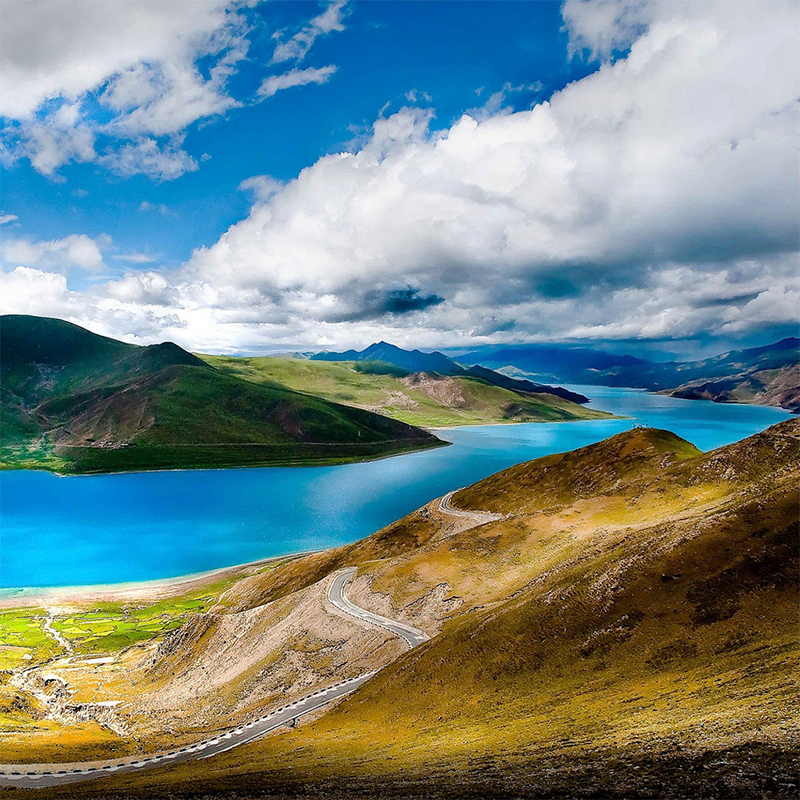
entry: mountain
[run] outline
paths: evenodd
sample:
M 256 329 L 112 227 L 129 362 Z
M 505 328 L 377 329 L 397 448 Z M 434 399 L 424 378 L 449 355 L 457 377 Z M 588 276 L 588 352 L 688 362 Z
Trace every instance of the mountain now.
M 495 368 L 514 367 L 529 375 L 549 380 L 588 384 L 607 385 L 588 379 L 601 375 L 613 375 L 620 371 L 627 373 L 641 366 L 648 366 L 652 363 L 629 355 L 618 355 L 599 350 L 537 344 L 530 345 L 490 347 L 460 355 L 457 359 L 466 364 L 480 364 Z
M 410 373 L 423 372 L 431 372 L 443 375 L 453 375 L 462 373 L 464 369 L 440 352 L 426 353 L 416 350 L 408 351 L 386 342 L 381 341 L 373 344 L 361 351 L 350 350 L 342 352 L 335 352 L 325 351 L 311 356 L 311 360 L 336 361 L 376 361 L 393 364 L 406 370 Z
M 534 345 L 510 348 L 502 347 L 472 352 L 459 357 L 465 364 L 477 363 L 505 371 L 514 370 L 534 377 L 580 384 L 636 387 L 669 393 L 679 397 L 710 399 L 720 402 L 753 402 L 781 406 L 789 410 L 797 411 L 800 386 L 797 376 L 800 365 L 800 338 L 790 337 L 769 345 L 728 352 L 711 358 L 690 362 L 651 362 L 629 356 L 617 356 L 600 351 Z
M 441 444 L 433 435 L 399 421 L 292 391 L 284 387 L 258 385 L 221 372 L 172 343 L 141 347 L 100 336 L 63 320 L 14 315 L 0 317 L 0 383 L 2 387 L 2 466 L 51 468 L 61 472 L 98 472 L 130 470 L 303 463 L 329 463 L 383 455 Z
M 460 425 L 608 418 L 608 414 L 579 405 L 587 398 L 568 391 L 550 387 L 545 391 L 530 381 L 519 381 L 480 367 L 465 370 L 454 364 L 453 374 L 444 375 L 437 372 L 410 372 L 405 368 L 384 361 L 364 360 L 346 362 L 268 357 L 253 358 L 202 355 L 206 361 L 220 371 L 230 375 L 271 386 L 281 385 L 333 401 L 376 412 L 414 425 L 432 428 Z
M 708 380 L 704 379 L 693 380 L 667 392 L 672 396 L 687 399 L 704 399 L 716 402 L 736 402 L 778 406 L 795 413 L 800 413 L 800 364 L 773 369 L 762 369 L 754 368 L 732 376 Z
M 555 387 L 536 383 L 526 379 L 515 378 L 478 365 L 474 365 L 466 369 L 463 374 L 470 377 L 478 378 L 492 384 L 518 393 L 551 394 L 574 403 L 583 404 L 589 402 L 589 398 L 582 394 L 560 387 Z
M 796 793 L 798 608 L 800 419 L 793 419 L 731 445 L 705 454 L 669 431 L 635 428 L 593 445 L 520 464 L 455 493 L 448 510 L 437 499 L 360 542 L 256 570 L 226 588 L 211 611 L 198 614 L 158 646 L 127 649 L 124 672 L 115 664 L 86 667 L 85 684 L 123 698 L 127 735 L 148 753 L 219 734 L 231 725 L 363 671 L 383 667 L 372 679 L 317 719 L 211 758 L 103 780 L 102 788 L 76 785 L 74 797 L 105 790 L 107 796 L 260 796 L 266 785 L 275 797 L 794 797 Z M 423 629 L 432 639 L 409 652 L 393 635 L 325 606 L 333 573 L 344 567 L 359 567 L 347 596 L 361 607 Z M 81 667 L 67 661 L 59 673 L 69 682 L 81 681 Z M 504 515 L 493 521 L 470 519 L 470 510 Z M 109 746 L 98 734 L 96 747 Z
M 466 368 L 440 352 L 426 353 L 416 350 L 409 351 L 382 341 L 373 344 L 361 351 L 350 350 L 342 352 L 325 351 L 311 356 L 311 360 L 342 362 L 365 362 L 390 364 L 405 370 L 409 373 L 427 373 L 446 376 L 467 376 L 480 378 L 490 384 L 521 393 L 552 394 L 575 403 L 588 403 L 589 399 L 583 395 L 558 387 L 535 383 L 528 380 L 519 380 L 483 367 Z

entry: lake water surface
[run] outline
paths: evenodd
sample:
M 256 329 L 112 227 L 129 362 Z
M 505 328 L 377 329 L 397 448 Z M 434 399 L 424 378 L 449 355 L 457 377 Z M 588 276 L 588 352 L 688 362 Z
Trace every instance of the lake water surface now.
M 452 446 L 373 462 L 332 467 L 242 469 L 149 473 L 61 478 L 41 471 L 0 472 L 0 588 L 102 584 L 174 577 L 273 556 L 352 542 L 369 534 L 436 497 L 522 461 L 587 445 L 640 423 L 673 431 L 705 451 L 738 440 L 789 417 L 788 413 L 772 408 L 681 400 L 634 390 L 573 386 L 593 398 L 593 406 L 631 417 L 619 420 L 470 427 L 439 432 Z

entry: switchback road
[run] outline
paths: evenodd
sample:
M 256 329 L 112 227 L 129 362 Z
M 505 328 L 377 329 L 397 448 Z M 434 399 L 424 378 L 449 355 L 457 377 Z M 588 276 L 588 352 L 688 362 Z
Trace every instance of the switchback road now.
M 410 649 L 429 639 L 428 635 L 417 629 L 405 624 L 368 611 L 352 603 L 345 597 L 344 590 L 347 584 L 356 573 L 356 569 L 347 569 L 335 575 L 334 579 L 329 588 L 328 599 L 335 607 L 356 618 L 386 629 L 403 639 L 408 645 Z
M 375 674 L 377 669 L 318 691 L 257 719 L 200 742 L 164 753 L 143 757 L 83 763 L 51 764 L 0 765 L 0 786 L 26 788 L 49 787 L 73 783 L 118 773 L 128 773 L 168 764 L 208 758 L 255 740 L 285 725 L 293 725 L 299 718 L 323 708 L 334 701 L 353 692 Z M 405 624 L 370 612 L 350 602 L 344 594 L 346 586 L 356 572 L 354 568 L 335 573 L 329 587 L 327 596 L 332 605 L 351 616 L 386 629 L 401 637 L 411 649 L 429 638 L 425 633 Z

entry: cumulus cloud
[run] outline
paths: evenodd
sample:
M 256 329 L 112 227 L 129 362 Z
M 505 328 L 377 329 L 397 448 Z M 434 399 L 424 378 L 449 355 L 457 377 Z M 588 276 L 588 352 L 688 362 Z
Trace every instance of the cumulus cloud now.
M 447 129 L 434 130 L 432 111 L 409 107 L 375 123 L 370 136 L 353 150 L 325 156 L 283 186 L 262 175 L 241 184 L 255 196 L 251 212 L 211 246 L 199 248 L 163 291 L 144 291 L 131 277 L 96 301 L 105 321 L 113 308 L 137 336 L 145 336 L 158 319 L 168 320 L 163 331 L 189 346 L 237 350 L 246 345 L 330 341 L 349 346 L 387 337 L 401 344 L 441 346 L 463 343 L 574 338 L 654 338 L 751 331 L 762 326 L 796 322 L 798 283 L 798 185 L 796 166 L 800 80 L 797 71 L 798 21 L 793 3 L 629 2 L 568 0 L 563 11 L 574 52 L 603 59 L 596 71 L 526 111 L 465 115 Z
M 249 217 L 228 230 L 216 245 L 196 251 L 186 271 L 191 281 L 260 293 L 298 321 L 365 320 L 380 306 L 375 300 L 405 286 L 443 301 L 413 310 L 400 325 L 431 325 L 468 334 L 522 336 L 543 334 L 546 328 L 563 335 L 655 336 L 721 320 L 720 310 L 690 313 L 684 296 L 703 276 L 725 274 L 725 292 L 739 296 L 742 282 L 758 295 L 782 277 L 769 271 L 777 254 L 797 252 L 799 211 L 795 161 L 797 142 L 797 19 L 791 4 L 738 4 L 660 3 L 631 20 L 619 2 L 600 20 L 587 3 L 566 4 L 565 15 L 580 46 L 601 53 L 628 45 L 631 51 L 526 112 L 498 112 L 480 120 L 466 114 L 447 130 L 431 131 L 431 113 L 410 107 L 375 123 L 372 136 L 360 150 L 325 157 L 253 207 Z M 749 286 L 748 270 L 725 268 L 746 259 L 763 266 L 759 286 Z M 646 316 L 633 314 L 630 293 L 653 294 Z M 624 322 L 603 321 L 603 309 L 614 307 Z M 574 312 L 554 318 L 542 309 L 570 306 Z M 580 323 L 573 314 L 598 316 Z
M 13 214 L 0 214 L 0 225 L 8 224 L 14 222 L 18 220 L 18 216 Z
M 238 187 L 239 190 L 252 193 L 254 199 L 260 201 L 264 201 L 280 190 L 284 184 L 271 176 L 265 175 L 257 175 L 242 181 Z
M 196 171 L 198 167 L 197 161 L 182 149 L 182 137 L 175 138 L 171 141 L 161 144 L 155 138 L 144 137 L 133 143 L 128 143 L 117 149 L 109 148 L 100 161 L 114 173 L 125 178 L 142 173 L 156 181 L 172 180 L 188 172 Z
M 268 77 L 262 83 L 258 90 L 258 95 L 264 97 L 272 97 L 279 91 L 283 89 L 311 84 L 325 84 L 337 70 L 335 64 L 320 68 L 309 68 L 300 70 L 296 69 L 282 74 Z
M 156 272 L 149 271 L 131 274 L 117 280 L 108 282 L 102 287 L 101 291 L 104 296 L 117 299 L 127 304 L 141 305 L 166 306 L 176 303 L 177 293 L 164 276 Z
M 102 235 L 94 239 L 84 234 L 74 234 L 60 239 L 45 241 L 39 241 L 23 238 L 4 239 L 0 247 L 4 261 L 8 263 L 25 267 L 35 267 L 78 268 L 86 270 L 98 270 L 104 266 L 103 251 L 112 244 L 108 236 Z M 31 273 L 23 272 L 22 277 Z
M 583 51 L 587 52 L 590 58 L 608 59 L 616 51 L 622 51 L 628 48 L 638 37 L 645 33 L 649 24 L 659 18 L 663 11 L 657 7 L 658 0 L 639 0 L 635 2 L 628 0 L 567 0 L 562 7 L 562 12 L 569 35 L 569 51 L 573 54 Z
M 58 181 L 60 168 L 71 162 L 99 162 L 121 177 L 143 174 L 157 180 L 172 180 L 199 167 L 196 159 L 183 149 L 184 135 L 194 123 L 215 119 L 250 101 L 233 98 L 228 84 L 247 55 L 253 26 L 244 11 L 262 0 L 129 0 L 120 3 L 89 0 L 6 0 L 0 4 L 0 117 L 6 119 L 0 149 L 6 165 L 25 158 L 40 173 Z M 277 48 L 287 55 L 276 60 L 302 59 L 319 36 L 342 29 L 343 2 L 335 2 Z M 266 80 L 258 97 L 263 99 L 286 87 L 326 82 L 336 69 L 332 66 L 318 69 L 296 70 Z
M 4 0 L 2 7 L 2 29 L 0 33 L 0 114 L 15 119 L 29 119 L 44 102 L 62 97 L 73 102 L 89 91 L 99 88 L 109 77 L 143 63 L 179 63 L 185 59 L 187 48 L 197 47 L 225 24 L 225 3 L 220 0 L 196 0 L 189 6 L 179 0 L 161 0 L 157 3 L 134 0 L 123 3 L 98 3 L 93 0 L 41 0 L 33 4 L 27 0 Z
M 497 115 L 513 113 L 513 107 L 507 101 L 510 95 L 522 93 L 540 93 L 545 85 L 540 81 L 535 81 L 531 83 L 514 85 L 509 82 L 504 83 L 501 89 L 491 94 L 482 106 L 472 109 L 468 112 L 471 117 L 480 121 Z M 483 87 L 476 92 L 478 97 L 483 92 Z
M 43 271 L 23 266 L 19 266 L 8 272 L 0 271 L 0 313 L 28 313 L 45 316 L 54 316 L 67 318 L 73 314 L 75 304 L 68 291 L 66 278 L 63 274 Z
M 128 175 L 140 165 L 143 172 L 166 179 L 194 166 L 194 160 L 166 150 L 171 163 L 166 170 L 153 166 L 151 137 L 175 135 L 197 120 L 219 115 L 237 104 L 226 92 L 226 82 L 247 50 L 246 29 L 236 4 L 221 0 L 196 0 L 189 5 L 181 0 L 133 0 L 123 3 L 99 3 L 92 0 L 7 0 L 0 5 L 0 115 L 11 121 L 9 150 L 12 158 L 28 157 L 36 170 L 51 176 L 66 162 L 94 160 L 96 135 L 141 138 L 133 150 L 124 150 L 117 172 Z M 92 103 L 106 109 L 112 119 L 102 124 L 91 114 Z M 213 60 L 207 76 L 202 76 L 195 62 L 202 56 Z M 104 159 L 109 165 L 117 163 L 107 154 Z

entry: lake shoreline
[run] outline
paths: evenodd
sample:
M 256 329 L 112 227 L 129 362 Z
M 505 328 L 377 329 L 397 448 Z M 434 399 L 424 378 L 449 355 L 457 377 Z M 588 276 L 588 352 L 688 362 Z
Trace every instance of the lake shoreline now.
M 91 604 L 95 602 L 148 601 L 177 596 L 225 579 L 240 579 L 256 573 L 261 569 L 332 548 L 323 548 L 270 557 L 200 572 L 160 579 L 95 585 L 0 588 L 0 610 L 49 605 Z
M 61 481 L 52 473 L 22 470 L 3 473 L 3 563 L 0 608 L 73 598 L 157 596 L 258 568 L 294 554 L 330 549 L 364 538 L 447 491 L 474 483 L 520 462 L 584 447 L 636 425 L 669 430 L 705 451 L 742 439 L 792 415 L 778 408 L 691 401 L 639 391 L 605 388 L 595 399 L 615 416 L 600 420 L 581 420 L 579 424 L 509 422 L 504 424 L 456 426 L 438 432 L 450 445 L 343 467 L 304 469 L 173 470 L 111 476 L 88 475 L 79 481 Z

